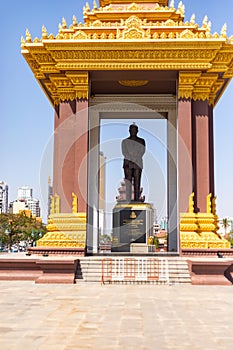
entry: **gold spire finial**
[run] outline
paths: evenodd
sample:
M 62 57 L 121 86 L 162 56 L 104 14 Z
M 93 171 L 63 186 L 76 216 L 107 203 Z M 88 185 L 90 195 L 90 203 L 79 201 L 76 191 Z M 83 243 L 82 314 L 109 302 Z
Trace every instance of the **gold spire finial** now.
M 62 21 L 62 26 L 65 30 L 67 28 L 67 24 L 65 19 L 63 16 Z
M 211 32 L 211 28 L 212 24 L 211 21 L 208 21 L 207 27 L 207 31 L 210 32 Z
M 43 25 L 42 28 L 42 39 L 47 39 L 48 37 L 48 35 L 46 27 Z
M 62 28 L 62 26 L 60 22 L 58 25 L 59 32 L 61 32 Z
M 181 16 L 183 16 L 184 18 L 185 12 L 185 6 L 181 0 L 178 5 L 178 11 L 180 12 Z
M 98 9 L 97 5 L 96 0 L 94 0 L 93 5 L 93 9 L 96 10 Z
M 75 15 L 74 14 L 72 18 L 73 20 L 73 25 L 77 25 L 77 19 Z
M 170 4 L 170 8 L 174 8 L 174 0 L 171 0 Z
M 88 2 L 86 2 L 85 10 L 88 12 L 89 10 L 90 12 L 90 7 Z
M 227 24 L 225 23 L 222 28 L 221 31 L 221 37 L 223 38 L 227 38 Z
M 26 29 L 26 42 L 32 42 L 31 35 L 28 29 Z
M 26 42 L 25 41 L 24 37 L 22 35 L 21 38 L 21 47 L 24 47 Z
M 194 213 L 194 191 L 189 197 L 189 213 Z
M 195 24 L 195 20 L 196 16 L 195 14 L 192 14 L 190 21 L 190 22 L 193 26 Z
M 208 21 L 208 17 L 206 15 L 203 19 L 202 26 L 203 28 L 207 28 Z

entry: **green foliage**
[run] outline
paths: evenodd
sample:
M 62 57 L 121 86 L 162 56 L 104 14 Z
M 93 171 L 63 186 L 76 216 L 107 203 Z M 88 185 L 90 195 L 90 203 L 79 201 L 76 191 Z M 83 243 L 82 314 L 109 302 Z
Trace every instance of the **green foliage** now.
M 156 248 L 156 250 L 159 246 L 159 240 L 157 236 L 154 236 L 154 244 Z
M 2 213 L 0 216 L 0 237 L 2 245 L 7 245 L 11 247 L 13 244 L 17 244 L 21 241 L 31 241 L 38 236 L 40 232 L 42 237 L 46 232 L 46 227 L 40 222 L 34 218 L 27 217 L 25 213 L 15 214 L 6 214 Z
M 231 243 L 231 247 L 233 247 L 233 232 L 232 230 L 229 234 L 228 238 L 226 239 Z
M 223 227 L 225 231 L 226 234 L 227 229 L 230 225 L 230 223 L 228 219 L 227 218 L 223 218 L 222 223 Z

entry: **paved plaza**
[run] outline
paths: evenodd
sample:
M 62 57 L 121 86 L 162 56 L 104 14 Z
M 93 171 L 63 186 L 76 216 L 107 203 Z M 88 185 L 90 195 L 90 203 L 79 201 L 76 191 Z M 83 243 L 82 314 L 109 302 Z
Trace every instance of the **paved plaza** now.
M 11 281 L 1 281 L 0 286 L 1 317 L 0 322 L 0 350 L 22 350 L 26 349 L 35 350 L 65 350 L 88 349 L 102 350 L 109 349 L 164 349 L 195 350 L 232 349 L 233 339 L 232 319 L 233 301 L 232 295 L 233 291 L 231 286 L 203 286 L 181 285 L 164 286 L 148 285 L 102 285 L 98 284 L 54 285 L 37 285 L 33 282 Z

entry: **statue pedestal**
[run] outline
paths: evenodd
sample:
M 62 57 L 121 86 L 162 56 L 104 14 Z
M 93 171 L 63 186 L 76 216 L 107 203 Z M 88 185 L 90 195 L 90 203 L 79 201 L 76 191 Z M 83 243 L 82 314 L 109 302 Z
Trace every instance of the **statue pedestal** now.
M 153 209 L 150 203 L 132 202 L 130 203 L 124 202 L 116 204 L 113 210 L 113 231 L 112 248 L 112 252 L 130 252 L 130 245 L 138 243 L 147 244 L 148 238 L 152 233 L 153 227 Z

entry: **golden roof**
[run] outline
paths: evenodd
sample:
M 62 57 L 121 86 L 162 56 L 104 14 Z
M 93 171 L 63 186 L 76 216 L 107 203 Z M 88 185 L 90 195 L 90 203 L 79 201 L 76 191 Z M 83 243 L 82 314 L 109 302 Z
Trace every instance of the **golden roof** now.
M 115 4 L 119 5 L 126 4 L 134 2 L 135 3 L 146 3 L 144 4 L 153 3 L 153 4 L 158 3 L 160 5 L 164 6 L 168 6 L 168 1 L 170 0 L 156 0 L 158 1 L 152 0 L 99 0 L 99 1 L 101 7 L 106 6 L 111 4 Z
M 78 23 L 74 15 L 70 26 L 63 17 L 57 35 L 49 34 L 43 25 L 41 38 L 32 39 L 30 32 L 26 29 L 26 38 L 21 39 L 22 53 L 30 66 L 36 78 L 53 104 L 62 101 L 88 97 L 88 72 L 98 70 L 143 70 L 168 70 L 179 71 L 179 98 L 207 99 L 214 105 L 223 92 L 227 84 L 233 75 L 233 36 L 227 37 L 225 24 L 220 33 L 211 33 L 211 24 L 206 16 L 200 26 L 196 23 L 194 14 L 189 21 L 184 22 L 185 7 L 181 0 L 175 9 L 174 0 L 167 7 L 167 1 L 135 1 L 129 4 L 127 0 L 100 0 L 101 7 L 97 6 L 96 0 L 94 1 L 92 10 L 87 2 L 83 9 L 84 23 Z

